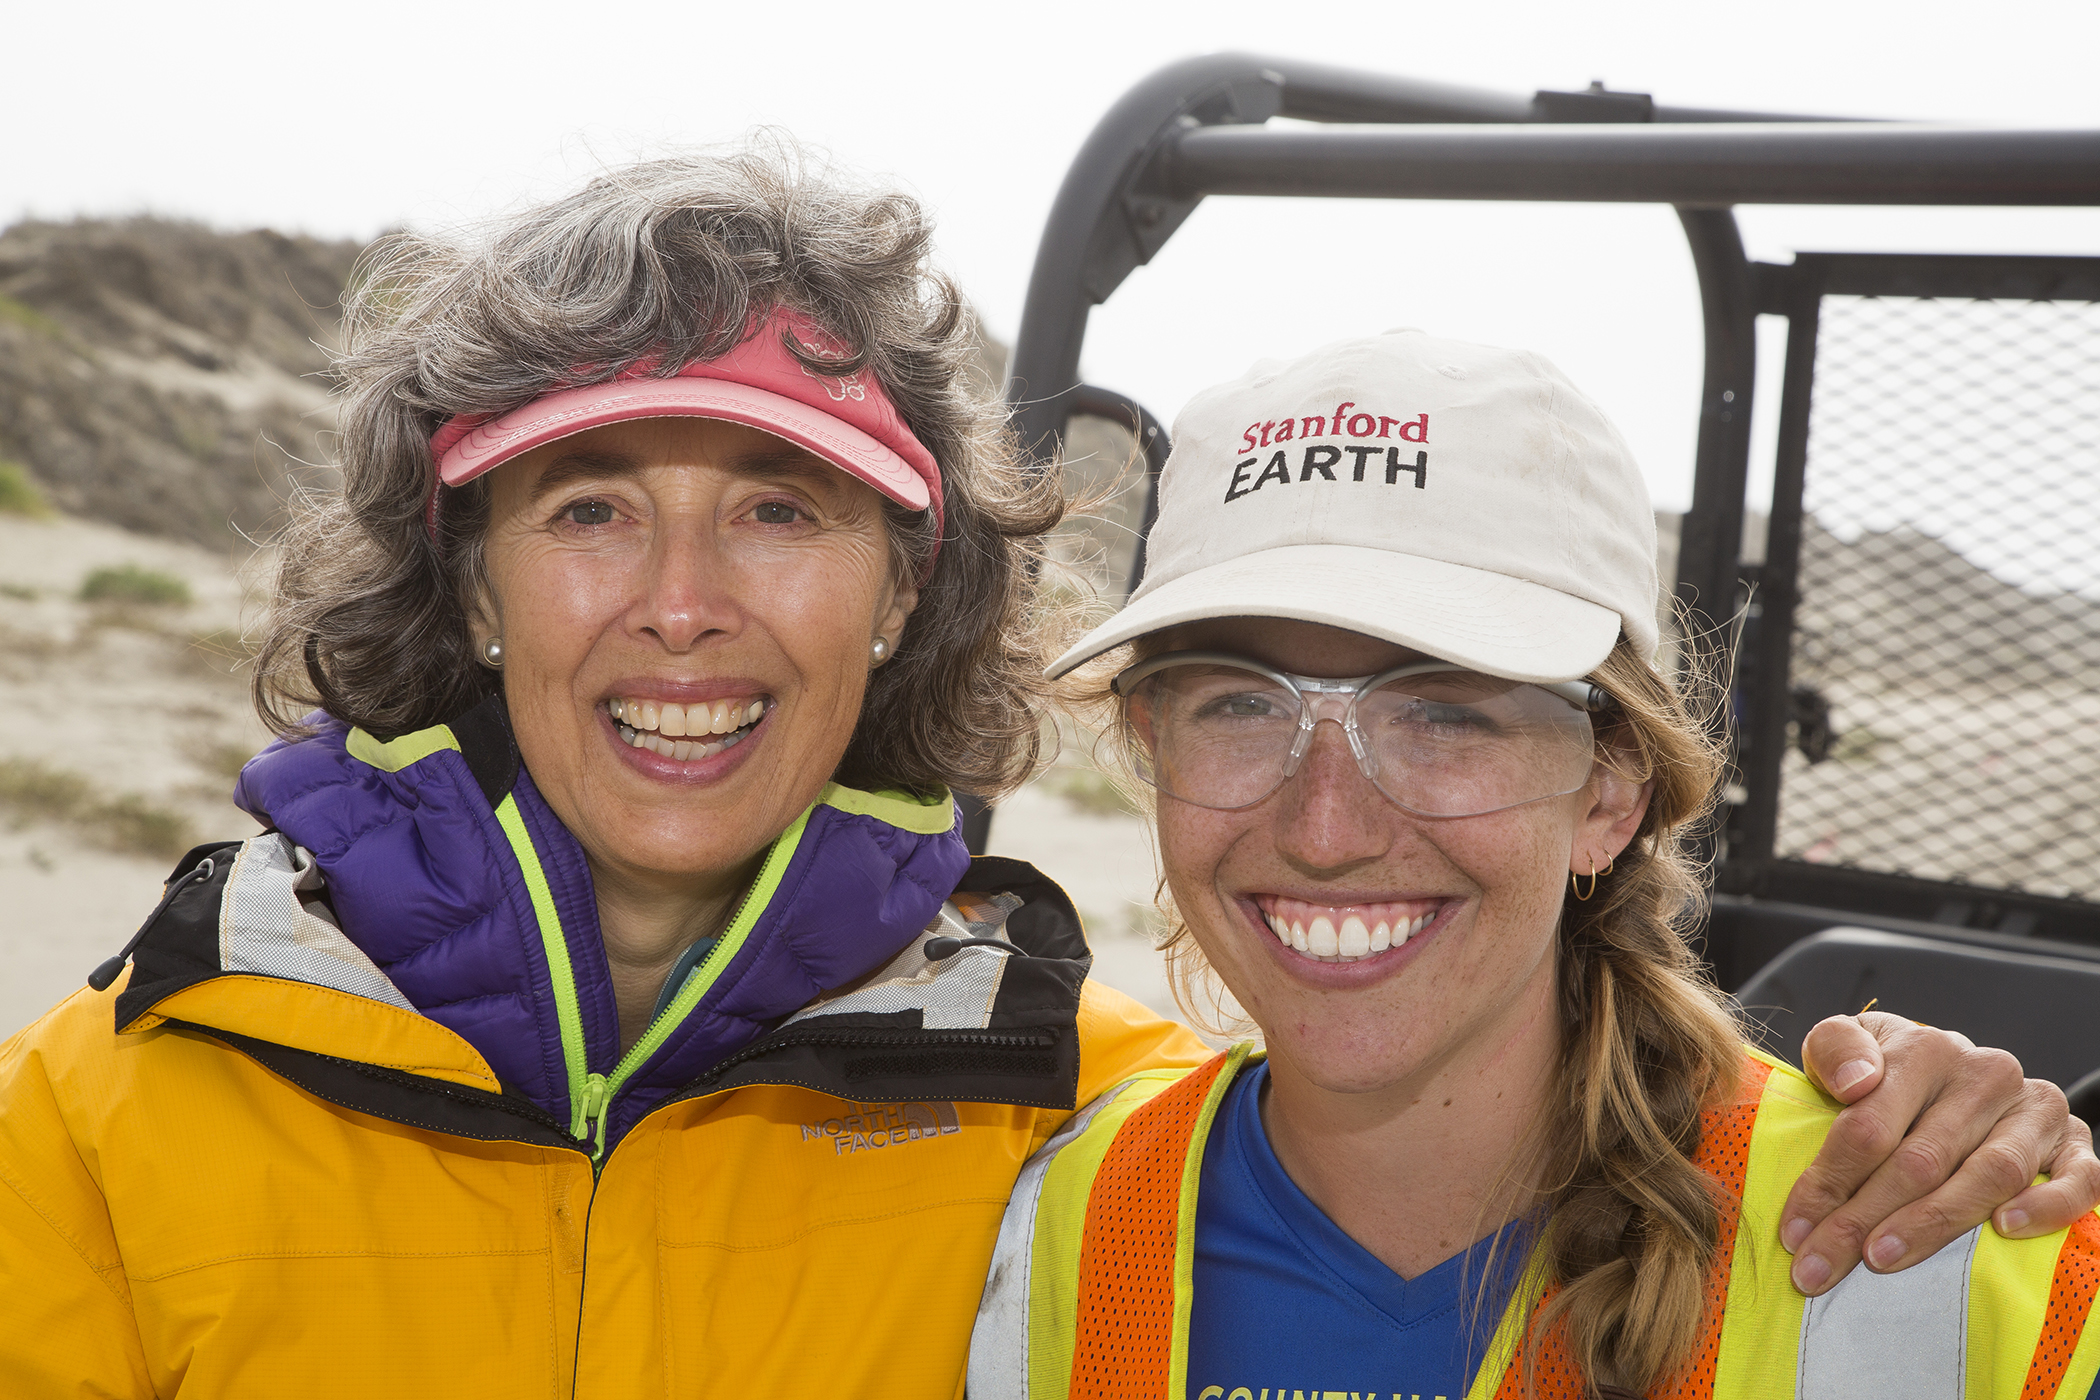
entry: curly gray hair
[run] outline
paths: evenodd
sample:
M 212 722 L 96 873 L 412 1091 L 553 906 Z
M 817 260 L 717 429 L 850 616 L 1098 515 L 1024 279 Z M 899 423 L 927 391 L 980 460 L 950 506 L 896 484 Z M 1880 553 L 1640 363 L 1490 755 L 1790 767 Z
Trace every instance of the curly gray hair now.
M 310 706 L 386 737 L 442 722 L 480 702 L 501 680 L 475 662 L 468 623 L 484 578 L 487 478 L 447 491 L 435 539 L 424 521 L 435 472 L 428 439 L 453 414 L 501 414 L 558 387 L 605 380 L 652 356 L 664 372 L 732 349 L 755 315 L 783 305 L 825 325 L 852 354 L 826 371 L 871 370 L 941 469 L 947 537 L 937 540 L 931 513 L 887 507 L 892 567 L 901 583 L 932 567 L 894 660 L 874 673 L 838 778 L 855 786 L 1000 794 L 1024 779 L 1038 758 L 1042 667 L 1064 626 L 1034 585 L 1040 538 L 1064 508 L 1056 475 L 1021 469 L 992 389 L 972 368 L 974 324 L 955 286 L 928 265 L 929 219 L 909 196 L 856 184 L 777 137 L 730 154 L 658 159 L 604 174 L 571 196 L 499 221 L 475 238 L 399 234 L 374 245 L 346 297 L 339 450 L 342 490 L 295 496 L 252 691 L 259 714 L 274 731 L 296 735 Z

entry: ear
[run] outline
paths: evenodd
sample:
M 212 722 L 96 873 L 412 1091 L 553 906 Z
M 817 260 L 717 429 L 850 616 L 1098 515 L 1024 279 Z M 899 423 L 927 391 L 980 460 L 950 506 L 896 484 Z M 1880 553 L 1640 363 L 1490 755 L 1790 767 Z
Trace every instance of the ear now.
M 1571 846 L 1569 865 L 1571 874 L 1582 875 L 1609 868 L 1616 857 L 1635 837 L 1653 794 L 1653 780 L 1635 782 L 1605 763 L 1599 763 L 1587 794 L 1589 805 L 1580 815 Z
M 491 637 L 502 634 L 501 613 L 484 570 L 480 581 L 467 603 L 466 611 L 471 643 L 477 654 L 484 643 Z
M 895 645 L 919 600 L 919 592 L 916 582 L 911 580 L 893 581 L 886 585 L 886 597 L 878 598 L 873 634 L 888 638 Z

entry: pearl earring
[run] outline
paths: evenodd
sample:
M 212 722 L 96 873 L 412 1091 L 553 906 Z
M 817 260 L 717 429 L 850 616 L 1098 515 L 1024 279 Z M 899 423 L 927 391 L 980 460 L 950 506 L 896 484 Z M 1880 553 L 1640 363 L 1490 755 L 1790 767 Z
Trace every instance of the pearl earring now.
M 880 665 L 890 656 L 891 644 L 885 637 L 877 636 L 872 641 L 870 651 L 873 664 Z
M 492 669 L 501 669 L 504 659 L 504 646 L 501 636 L 491 636 L 482 643 L 479 649 L 482 663 Z

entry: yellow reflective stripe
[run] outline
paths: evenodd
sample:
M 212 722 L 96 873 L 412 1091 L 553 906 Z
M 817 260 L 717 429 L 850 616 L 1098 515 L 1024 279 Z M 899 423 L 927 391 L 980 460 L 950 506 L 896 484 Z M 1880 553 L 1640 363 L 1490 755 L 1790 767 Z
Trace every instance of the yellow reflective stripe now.
M 1030 1270 L 1028 1395 L 1034 1400 L 1068 1394 L 1075 1341 L 1079 1263 L 1090 1190 L 1109 1145 L 1131 1113 L 1190 1072 L 1184 1068 L 1151 1071 L 1132 1077 L 1127 1088 L 1095 1117 L 1081 1136 L 1063 1149 L 1046 1170 L 1038 1201 Z
M 1751 1052 L 1771 1067 L 1754 1123 L 1711 1400 L 1763 1400 L 1794 1395 L 1805 1299 L 1791 1284 L 1792 1257 L 1779 1242 L 1782 1209 L 1793 1184 L 1813 1160 L 1840 1105 L 1794 1069 L 1767 1055 Z
M 352 728 L 346 737 L 345 748 L 350 756 L 383 771 L 397 772 L 434 753 L 448 750 L 459 751 L 458 742 L 449 727 L 440 725 L 410 733 L 387 743 L 382 743 L 362 728 Z
M 1534 1310 L 1548 1283 L 1545 1241 L 1543 1235 L 1527 1262 L 1509 1302 L 1503 1312 L 1466 1396 L 1466 1400 L 1490 1400 L 1500 1389 L 1509 1366 L 1515 1362 Z
M 2062 1232 L 2027 1240 L 2005 1240 L 1987 1223 L 1980 1233 L 1970 1269 L 1965 1394 L 1975 1400 L 2014 1400 L 2021 1395 L 2046 1316 L 2056 1265 L 2064 1239 Z M 2084 1400 L 2092 1377 L 2088 1371 L 2086 1387 L 2062 1386 L 2059 1394 Z M 2080 1349 L 2084 1351 L 2086 1338 L 2082 1333 Z
M 1218 1074 L 1214 1078 L 1192 1128 L 1189 1150 L 1185 1153 L 1177 1210 L 1177 1233 L 1174 1272 L 1174 1316 L 1170 1357 L 1169 1396 L 1183 1396 L 1187 1387 L 1188 1341 L 1193 1295 L 1193 1265 L 1197 1200 L 1204 1154 L 1202 1150 L 1224 1096 L 1254 1049 L 1247 1041 L 1233 1046 Z
M 818 795 L 818 803 L 851 814 L 872 816 L 890 825 L 915 834 L 934 835 L 948 832 L 954 827 L 955 811 L 952 796 L 944 790 L 930 797 L 920 797 L 900 791 L 867 792 L 830 782 Z
M 549 971 L 563 1051 L 574 1134 L 581 1136 L 587 1127 L 583 1114 L 584 1096 L 589 1078 L 576 984 L 563 931 L 541 863 L 513 796 L 507 794 L 494 812 L 512 848 L 533 906 Z

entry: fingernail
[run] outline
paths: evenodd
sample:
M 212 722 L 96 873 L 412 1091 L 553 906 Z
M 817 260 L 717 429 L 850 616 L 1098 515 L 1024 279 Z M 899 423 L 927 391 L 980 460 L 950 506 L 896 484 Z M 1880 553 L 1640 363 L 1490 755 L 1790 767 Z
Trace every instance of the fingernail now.
M 1822 1287 L 1831 1274 L 1831 1265 L 1819 1255 L 1812 1254 L 1797 1258 L 1791 1272 L 1793 1282 L 1797 1289 L 1806 1294 L 1813 1293 Z
M 2008 1209 L 2000 1213 L 1997 1229 L 2000 1234 L 2010 1236 L 2027 1229 L 2030 1223 L 2030 1217 L 2026 1211 L 2018 1209 Z
M 1901 1238 L 1893 1235 L 1885 1235 L 1869 1243 L 1867 1254 L 1869 1261 L 1878 1269 L 1887 1269 L 1900 1262 L 1906 1252 L 1906 1247 Z
M 1865 1079 L 1874 1072 L 1874 1066 L 1870 1061 L 1863 1059 L 1854 1059 L 1840 1066 L 1832 1078 L 1831 1085 L 1833 1093 L 1842 1094 Z
M 1800 1217 L 1786 1221 L 1781 1230 L 1781 1240 L 1784 1247 L 1790 1254 L 1797 1252 L 1802 1244 L 1812 1232 L 1812 1223 Z

